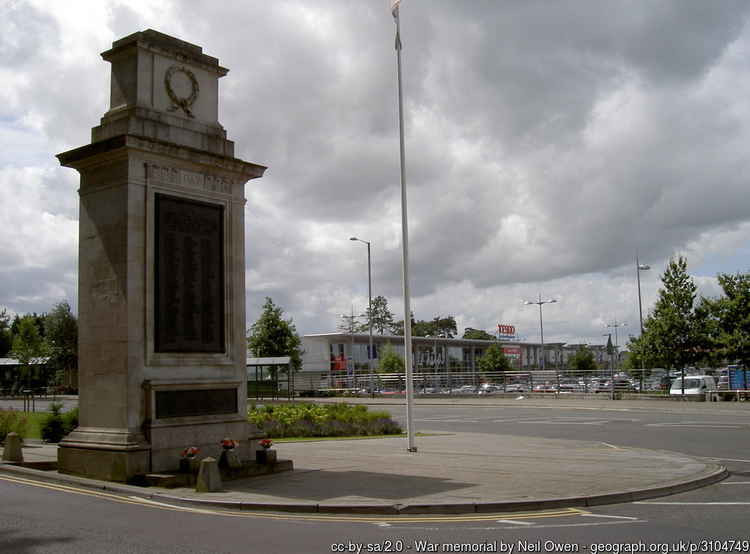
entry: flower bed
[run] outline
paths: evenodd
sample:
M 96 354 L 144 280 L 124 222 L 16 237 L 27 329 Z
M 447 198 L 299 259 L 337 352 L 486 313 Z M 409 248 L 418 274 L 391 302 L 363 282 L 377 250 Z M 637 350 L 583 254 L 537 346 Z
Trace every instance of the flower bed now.
M 399 434 L 403 431 L 398 424 L 392 420 L 389 413 L 384 411 L 369 411 L 365 405 L 351 405 L 343 403 L 318 405 L 309 403 L 297 403 L 293 404 L 267 405 L 258 408 L 252 407 L 248 413 L 248 420 L 257 426 L 270 437 L 278 438 L 291 437 L 316 437 L 361 436 Z

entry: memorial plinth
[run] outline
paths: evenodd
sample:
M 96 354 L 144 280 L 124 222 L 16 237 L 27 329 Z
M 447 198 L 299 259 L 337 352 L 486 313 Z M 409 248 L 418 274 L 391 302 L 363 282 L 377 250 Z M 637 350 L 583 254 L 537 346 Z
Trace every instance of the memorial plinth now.
M 245 261 L 244 252 L 244 185 L 248 180 L 261 177 L 266 167 L 234 158 L 234 145 L 218 121 L 218 79 L 228 73 L 215 58 L 205 55 L 199 47 L 149 29 L 118 40 L 101 56 L 112 64 L 110 107 L 93 131 L 91 144 L 57 155 L 62 165 L 80 172 L 79 279 L 79 427 L 61 442 L 57 461 L 62 472 L 124 482 L 139 474 L 177 469 L 181 450 L 189 446 L 199 446 L 203 455 L 219 456 L 223 437 L 237 439 L 242 459 L 252 458 L 251 444 L 257 430 L 246 421 Z

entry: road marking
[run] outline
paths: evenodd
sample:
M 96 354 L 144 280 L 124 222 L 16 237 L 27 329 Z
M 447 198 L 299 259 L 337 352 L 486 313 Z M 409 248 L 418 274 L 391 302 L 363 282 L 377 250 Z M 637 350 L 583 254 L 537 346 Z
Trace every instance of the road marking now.
M 517 521 L 506 519 L 500 519 L 495 521 L 498 523 L 501 523 L 517 525 L 524 526 L 529 526 L 536 525 L 532 522 L 521 521 Z
M 619 516 L 600 514 L 580 514 L 584 517 L 610 518 L 616 519 L 631 520 L 639 520 L 639 518 L 635 517 L 623 516 Z
M 537 424 L 556 425 L 602 425 L 609 422 L 606 420 L 598 420 L 596 421 L 589 421 L 585 422 L 573 421 L 524 421 L 519 423 Z
M 312 514 L 297 514 L 249 511 L 245 510 L 240 511 L 224 509 L 202 508 L 175 505 L 135 496 L 126 497 L 113 494 L 59 484 L 47 483 L 14 476 L 0 475 L 0 481 L 4 481 L 62 492 L 94 497 L 115 502 L 136 505 L 149 508 L 225 517 L 260 518 L 282 520 L 329 522 L 405 524 L 411 523 L 444 522 L 469 522 L 496 521 L 499 517 L 508 520 L 532 519 L 577 516 L 589 513 L 577 508 L 563 508 L 556 510 L 533 512 L 521 512 L 505 514 L 494 513 L 470 515 L 393 515 L 371 516 Z
M 710 457 L 708 458 L 704 458 L 709 460 L 724 461 L 737 462 L 750 463 L 750 460 L 746 459 L 732 459 L 722 458 Z
M 541 529 L 549 529 L 573 527 L 590 527 L 601 526 L 624 525 L 629 525 L 641 523 L 647 523 L 647 520 L 640 519 L 635 521 L 614 521 L 594 522 L 580 523 L 558 524 L 548 524 L 536 525 L 526 528 L 531 531 L 536 532 Z M 442 531 L 448 531 L 452 529 L 463 531 L 484 531 L 511 530 L 520 530 L 520 527 L 500 526 L 485 526 L 481 527 L 471 526 L 449 527 L 445 526 L 440 527 L 408 526 L 409 531 L 431 531 L 435 532 Z M 394 526 L 397 530 L 400 526 Z
M 714 429 L 742 429 L 743 427 L 735 425 L 709 424 L 689 423 L 652 423 L 645 426 L 652 427 L 684 428 Z
M 718 483 L 721 485 L 750 485 L 750 482 L 732 481 L 728 482 L 724 482 Z
M 610 448 L 620 450 L 622 449 L 619 447 L 606 442 L 600 441 L 601 443 L 602 444 Z
M 750 502 L 661 502 L 640 501 L 636 502 L 632 504 L 657 505 L 687 506 L 749 506 Z

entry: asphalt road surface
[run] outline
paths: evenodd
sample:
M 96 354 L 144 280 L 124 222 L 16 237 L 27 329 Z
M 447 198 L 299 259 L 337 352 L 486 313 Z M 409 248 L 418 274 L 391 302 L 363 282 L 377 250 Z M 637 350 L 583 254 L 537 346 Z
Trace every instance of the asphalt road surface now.
M 603 441 L 614 445 L 664 449 L 717 460 L 729 468 L 731 476 L 720 483 L 686 493 L 646 501 L 584 509 L 564 509 L 541 512 L 432 516 L 329 516 L 236 512 L 161 504 L 130 497 L 51 484 L 29 482 L 7 474 L 0 475 L 0 553 L 43 552 L 233 552 L 283 553 L 354 552 L 477 552 L 486 551 L 513 552 L 691 552 L 750 552 L 750 406 L 717 404 L 686 411 L 679 405 L 630 408 L 618 401 L 603 409 L 581 402 L 572 407 L 546 402 L 533 404 L 457 406 L 445 405 L 416 405 L 416 428 L 421 431 L 463 431 Z M 403 409 L 395 405 L 388 407 L 398 419 Z

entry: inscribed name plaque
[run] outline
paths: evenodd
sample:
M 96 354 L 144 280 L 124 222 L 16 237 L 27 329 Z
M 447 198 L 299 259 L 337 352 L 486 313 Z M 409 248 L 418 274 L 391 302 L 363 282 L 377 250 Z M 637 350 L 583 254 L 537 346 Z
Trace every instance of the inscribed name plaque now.
M 165 391 L 157 391 L 155 395 L 156 415 L 157 419 L 180 417 L 231 414 L 237 412 L 237 388 L 222 389 Z
M 224 206 L 158 194 L 155 198 L 155 325 L 154 352 L 211 353 L 225 353 L 223 255 L 224 249 L 223 230 Z

